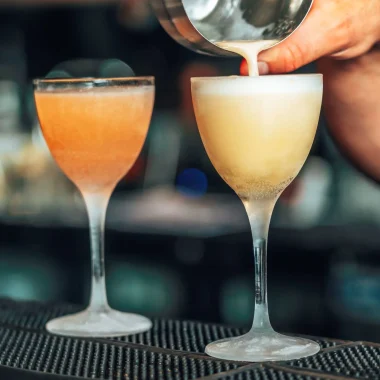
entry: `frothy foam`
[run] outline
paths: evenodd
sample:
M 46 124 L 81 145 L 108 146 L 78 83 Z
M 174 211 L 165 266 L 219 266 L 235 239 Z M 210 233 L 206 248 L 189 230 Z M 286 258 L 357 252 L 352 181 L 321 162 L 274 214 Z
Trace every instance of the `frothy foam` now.
M 69 96 L 71 95 L 76 96 L 80 95 L 87 96 L 91 95 L 94 96 L 124 96 L 128 95 L 133 96 L 142 95 L 146 93 L 153 92 L 155 91 L 154 86 L 117 86 L 113 87 L 111 86 L 105 87 L 73 88 L 56 88 L 53 85 L 45 89 L 40 89 L 35 91 L 36 93 L 47 94 L 51 96 L 57 95 L 58 96 L 66 95 Z
M 322 75 L 313 74 L 311 75 L 285 75 L 257 77 L 241 77 L 237 76 L 208 78 L 192 78 L 192 82 L 193 90 L 201 94 L 236 96 L 241 96 L 253 94 L 272 94 L 303 93 L 320 92 L 323 86 Z

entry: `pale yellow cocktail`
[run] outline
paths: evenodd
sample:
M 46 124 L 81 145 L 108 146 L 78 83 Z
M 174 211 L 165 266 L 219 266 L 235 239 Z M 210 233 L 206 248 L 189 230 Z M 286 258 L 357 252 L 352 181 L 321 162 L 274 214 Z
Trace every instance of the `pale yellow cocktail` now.
M 243 336 L 226 339 L 209 344 L 206 348 L 206 353 L 220 359 L 257 362 L 266 361 L 282 361 L 302 358 L 316 353 L 321 349 L 317 343 L 307 339 L 286 336 L 276 333 L 270 325 L 267 297 L 267 276 L 266 263 L 268 230 L 272 212 L 279 195 L 291 182 L 300 171 L 311 149 L 319 120 L 322 98 L 322 75 L 289 75 L 284 76 L 203 78 L 192 78 L 192 92 L 196 118 L 205 148 L 215 168 L 227 183 L 241 198 L 249 216 L 252 232 L 255 263 L 255 312 L 252 329 Z
M 322 97 L 321 88 L 322 84 L 312 76 L 290 76 L 279 80 L 275 77 L 235 77 L 200 79 L 193 79 L 192 87 L 195 112 L 200 133 L 210 159 L 221 176 L 241 198 L 270 198 L 283 191 L 300 171 L 310 151 L 314 138 L 319 118 Z

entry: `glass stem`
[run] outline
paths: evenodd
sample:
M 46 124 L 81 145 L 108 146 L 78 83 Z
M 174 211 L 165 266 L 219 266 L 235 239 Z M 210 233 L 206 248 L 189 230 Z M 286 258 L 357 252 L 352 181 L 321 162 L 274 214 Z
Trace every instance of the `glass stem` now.
M 104 247 L 104 229 L 106 212 L 110 197 L 111 196 L 106 193 L 97 194 L 89 193 L 82 194 L 86 204 L 89 219 L 90 231 L 91 254 L 92 270 L 92 281 L 90 303 L 88 309 L 92 311 L 101 312 L 107 311 L 109 308 L 107 298 L 105 280 Z
M 272 200 L 255 200 L 243 201 L 249 217 L 253 240 L 253 244 L 255 268 L 255 301 L 254 318 L 251 332 L 253 332 L 273 330 L 270 323 L 268 307 L 267 288 L 267 245 L 269 225 L 276 201 L 276 199 Z

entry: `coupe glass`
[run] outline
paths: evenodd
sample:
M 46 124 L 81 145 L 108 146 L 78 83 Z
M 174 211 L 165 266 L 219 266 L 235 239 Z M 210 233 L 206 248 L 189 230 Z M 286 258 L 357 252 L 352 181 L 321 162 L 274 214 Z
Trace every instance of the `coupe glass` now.
M 75 184 L 83 196 L 89 216 L 92 262 L 92 286 L 90 302 L 88 308 L 79 313 L 52 320 L 46 326 L 48 331 L 56 334 L 83 337 L 94 337 L 128 335 L 145 331 L 151 328 L 151 321 L 143 316 L 115 311 L 109 307 L 106 294 L 104 260 L 104 226 L 107 206 L 112 193 L 119 180 L 130 170 L 141 151 L 148 131 L 154 103 L 154 78 L 148 77 L 140 78 L 97 79 L 50 79 L 34 81 L 36 107 L 43 134 L 52 155 L 57 163 L 70 180 Z
M 320 348 L 318 344 L 310 340 L 278 334 L 272 328 L 269 318 L 267 296 L 267 243 L 270 220 L 276 202 L 282 192 L 299 173 L 310 151 L 315 136 L 321 108 L 323 81 L 321 75 L 286 75 L 282 76 L 192 78 L 193 100 L 197 122 L 202 140 L 211 161 L 220 175 L 242 200 L 248 214 L 252 231 L 255 268 L 255 305 L 253 325 L 250 331 L 245 335 L 212 343 L 206 347 L 206 353 L 216 358 L 240 361 L 271 361 L 297 359 L 317 353 Z

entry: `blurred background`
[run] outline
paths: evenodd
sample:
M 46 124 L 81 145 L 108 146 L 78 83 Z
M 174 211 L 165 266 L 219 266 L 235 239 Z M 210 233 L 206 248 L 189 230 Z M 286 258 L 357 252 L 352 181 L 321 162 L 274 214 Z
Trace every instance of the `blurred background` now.
M 240 60 L 213 58 L 197 55 L 176 44 L 160 27 L 149 7 L 147 0 L 0 0 L 0 297 L 85 304 L 89 298 L 90 262 L 87 218 L 81 197 L 53 162 L 41 136 L 35 110 L 31 79 L 44 76 L 59 62 L 71 59 L 121 59 L 130 65 L 138 75 L 155 75 L 157 87 L 156 105 L 148 138 L 143 151 L 133 169 L 120 184 L 112 198 L 107 217 L 106 246 L 107 283 L 110 302 L 114 308 L 142 313 L 153 317 L 180 318 L 248 326 L 252 321 L 254 273 L 251 238 L 247 216 L 239 200 L 219 177 L 208 160 L 197 131 L 192 108 L 189 79 L 194 76 L 235 75 L 239 73 Z M 276 330 L 356 340 L 380 341 L 380 188 L 349 165 L 334 146 L 322 118 L 312 152 L 300 176 L 279 200 L 273 218 L 269 242 L 269 298 L 272 322 Z M 311 65 L 302 71 L 314 72 Z

